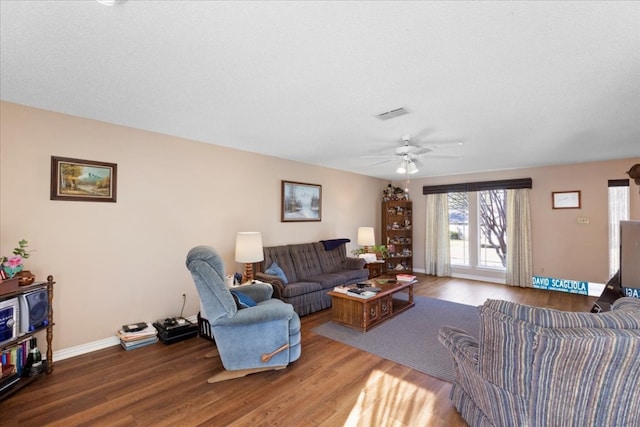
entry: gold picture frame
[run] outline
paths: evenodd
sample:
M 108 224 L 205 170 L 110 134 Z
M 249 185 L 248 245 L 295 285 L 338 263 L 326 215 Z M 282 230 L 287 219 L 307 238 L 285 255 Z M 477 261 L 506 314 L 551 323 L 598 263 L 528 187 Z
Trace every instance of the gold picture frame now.
M 51 156 L 51 177 L 50 200 L 76 201 L 111 202 L 116 202 L 117 184 L 117 164 L 97 161 Z
M 321 221 L 322 215 L 322 189 L 321 185 L 296 182 L 286 181 L 283 180 L 281 190 L 281 222 L 296 222 Z

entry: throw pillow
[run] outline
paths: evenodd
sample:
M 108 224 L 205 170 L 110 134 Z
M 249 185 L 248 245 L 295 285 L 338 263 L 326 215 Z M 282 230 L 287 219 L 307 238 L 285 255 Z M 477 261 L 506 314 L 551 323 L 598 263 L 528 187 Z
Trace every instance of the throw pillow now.
M 288 280 L 284 272 L 280 266 L 275 262 L 273 262 L 270 267 L 265 270 L 266 275 L 267 274 L 276 276 L 282 281 L 283 285 L 284 285 L 288 284 Z
M 239 291 L 235 290 L 230 290 L 231 293 L 236 303 L 238 309 L 253 307 L 257 305 L 255 301 L 247 295 Z

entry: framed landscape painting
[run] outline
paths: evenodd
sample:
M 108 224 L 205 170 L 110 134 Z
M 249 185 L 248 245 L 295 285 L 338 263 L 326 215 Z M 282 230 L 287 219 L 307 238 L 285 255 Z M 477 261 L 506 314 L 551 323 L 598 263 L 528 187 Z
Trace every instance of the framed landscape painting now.
M 321 221 L 322 207 L 322 190 L 321 185 L 293 182 L 282 180 L 281 205 L 281 222 Z
M 78 201 L 116 202 L 117 174 L 117 164 L 87 160 L 51 156 L 51 189 L 50 200 Z

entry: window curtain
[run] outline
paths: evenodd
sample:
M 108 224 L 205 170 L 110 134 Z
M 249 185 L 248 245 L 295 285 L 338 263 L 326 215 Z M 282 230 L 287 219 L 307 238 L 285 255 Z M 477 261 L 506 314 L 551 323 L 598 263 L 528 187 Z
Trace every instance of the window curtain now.
M 506 284 L 514 286 L 525 287 L 532 287 L 532 279 L 533 273 L 531 247 L 531 217 L 530 212 L 529 189 L 511 189 L 507 191 L 507 253 Z
M 449 229 L 448 206 L 448 197 L 447 193 L 441 193 L 439 194 L 428 194 L 426 197 L 426 223 L 425 256 L 425 273 L 440 276 L 451 276 L 451 269 L 449 249 Z

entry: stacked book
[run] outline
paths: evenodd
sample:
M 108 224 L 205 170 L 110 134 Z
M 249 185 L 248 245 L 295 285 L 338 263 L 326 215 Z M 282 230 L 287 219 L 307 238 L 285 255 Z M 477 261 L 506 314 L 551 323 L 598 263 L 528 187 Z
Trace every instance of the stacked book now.
M 147 323 L 143 328 L 128 328 L 123 325 L 123 328 L 117 331 L 117 335 L 120 339 L 120 342 L 123 348 L 127 351 L 146 346 L 158 342 L 157 333 L 156 329 L 151 324 Z
M 376 295 L 382 289 L 374 287 L 367 284 L 361 284 L 361 286 L 356 286 L 346 285 L 336 286 L 334 289 L 335 292 L 343 293 L 352 296 L 363 298 L 368 298 Z
M 416 276 L 408 274 L 398 274 L 397 273 L 396 278 L 399 282 L 404 282 L 404 283 L 416 281 Z

